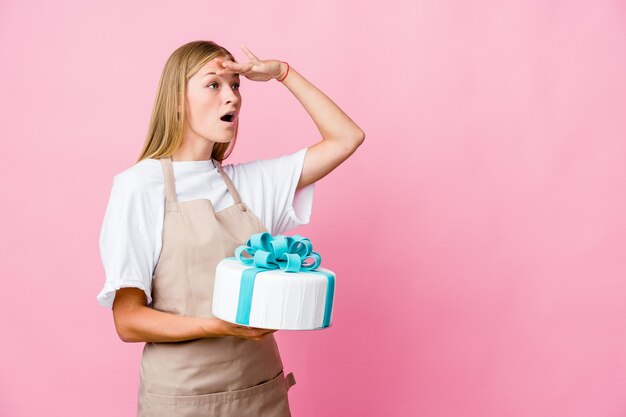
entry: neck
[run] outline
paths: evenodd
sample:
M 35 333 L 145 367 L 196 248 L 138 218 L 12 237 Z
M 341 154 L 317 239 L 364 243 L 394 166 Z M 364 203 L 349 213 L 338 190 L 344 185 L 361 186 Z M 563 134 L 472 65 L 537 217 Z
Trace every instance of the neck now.
M 173 161 L 193 161 L 210 160 L 215 142 L 207 139 L 193 132 L 186 131 L 181 145 L 171 156 Z

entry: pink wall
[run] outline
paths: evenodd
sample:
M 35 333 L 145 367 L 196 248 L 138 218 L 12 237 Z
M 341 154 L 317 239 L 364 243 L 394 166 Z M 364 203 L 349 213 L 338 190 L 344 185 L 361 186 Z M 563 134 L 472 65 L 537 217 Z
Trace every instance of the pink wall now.
M 141 344 L 123 344 L 115 334 L 111 313 L 98 306 L 95 297 L 105 280 L 98 253 L 98 235 L 113 175 L 134 163 L 143 142 L 161 70 L 170 52 L 187 41 L 209 38 L 225 45 L 242 61 L 241 42 L 263 59 L 284 59 L 337 102 L 367 133 L 366 142 L 349 161 L 318 183 L 311 224 L 293 231 L 310 237 L 325 266 L 338 273 L 334 326 L 322 332 L 277 332 L 286 371 L 294 371 L 298 384 L 289 392 L 294 416 L 466 416 L 593 417 L 626 415 L 626 141 L 626 5 L 609 0 L 480 2 L 454 1 L 397 1 L 363 6 L 362 2 L 187 2 L 177 7 L 145 2 L 12 2 L 0 4 L 0 133 L 5 151 L 0 165 L 2 283 L 0 294 L 0 416 L 134 416 Z M 243 78 L 244 112 L 234 161 L 278 156 L 317 142 L 319 133 L 297 101 L 278 83 L 255 83 Z

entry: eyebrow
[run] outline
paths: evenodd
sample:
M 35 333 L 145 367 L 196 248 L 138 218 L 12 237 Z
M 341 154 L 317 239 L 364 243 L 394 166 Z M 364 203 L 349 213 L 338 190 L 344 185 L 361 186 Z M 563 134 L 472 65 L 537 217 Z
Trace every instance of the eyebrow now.
M 203 77 L 207 77 L 206 76 L 211 74 L 216 75 L 218 75 L 214 72 L 210 72 L 206 73 Z M 239 76 L 239 73 L 233 73 L 232 75 L 232 79 L 233 78 L 237 76 Z

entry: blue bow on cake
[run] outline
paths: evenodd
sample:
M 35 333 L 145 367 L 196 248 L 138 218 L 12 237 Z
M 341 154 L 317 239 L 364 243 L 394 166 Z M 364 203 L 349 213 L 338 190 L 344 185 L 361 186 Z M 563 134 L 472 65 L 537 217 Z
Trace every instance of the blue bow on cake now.
M 286 236 L 281 235 L 273 236 L 267 232 L 253 234 L 244 245 L 237 247 L 235 251 L 235 257 L 229 259 L 235 259 L 248 266 L 253 266 L 243 271 L 240 286 L 239 299 L 236 319 L 237 323 L 245 325 L 249 324 L 250 312 L 255 279 L 257 274 L 264 271 L 280 269 L 285 272 L 306 272 L 320 274 L 326 277 L 328 281 L 325 304 L 324 317 L 322 327 L 328 327 L 332 309 L 335 279 L 333 274 L 323 271 L 315 270 L 321 265 L 321 256 L 312 250 L 312 244 L 309 239 L 300 235 Z M 243 257 L 244 251 L 252 257 Z M 305 263 L 308 259 L 312 259 L 312 263 Z
M 321 256 L 316 252 L 312 252 L 312 245 L 309 239 L 300 235 L 288 236 L 278 235 L 274 237 L 266 232 L 253 234 L 245 245 L 238 246 L 235 251 L 235 257 L 244 264 L 267 269 L 280 269 L 286 272 L 293 272 L 313 270 L 321 264 Z M 303 263 L 307 258 L 313 258 L 314 262 L 308 266 Z M 254 258 L 246 258 L 242 256 L 242 252 L 246 252 Z

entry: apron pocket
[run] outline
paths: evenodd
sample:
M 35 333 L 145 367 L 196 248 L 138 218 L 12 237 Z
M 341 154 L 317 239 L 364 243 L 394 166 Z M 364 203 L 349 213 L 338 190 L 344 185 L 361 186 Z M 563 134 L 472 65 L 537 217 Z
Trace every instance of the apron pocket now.
M 277 376 L 270 380 L 255 386 L 238 390 L 196 395 L 165 395 L 146 392 L 140 393 L 138 408 L 138 417 L 186 417 L 219 416 L 256 417 L 261 415 L 265 417 L 291 417 L 287 392 L 288 388 L 283 369 Z

